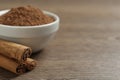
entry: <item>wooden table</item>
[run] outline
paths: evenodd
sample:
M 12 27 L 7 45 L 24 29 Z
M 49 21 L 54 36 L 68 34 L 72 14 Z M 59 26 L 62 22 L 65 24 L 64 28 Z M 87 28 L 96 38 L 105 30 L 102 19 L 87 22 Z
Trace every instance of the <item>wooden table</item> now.
M 38 64 L 36 68 L 32 71 L 22 75 L 18 76 L 14 74 L 3 69 L 0 69 L 0 80 L 120 80 L 120 0 L 46 0 L 40 0 L 42 1 L 36 0 L 11 0 L 11 2 L 6 2 L 10 0 L 3 0 L 5 1 L 0 0 L 0 9 L 4 9 L 29 4 L 31 4 L 41 8 L 55 13 L 59 15 L 61 19 L 60 29 L 57 34 L 54 40 L 42 51 L 33 55 L 32 57 L 38 61 Z

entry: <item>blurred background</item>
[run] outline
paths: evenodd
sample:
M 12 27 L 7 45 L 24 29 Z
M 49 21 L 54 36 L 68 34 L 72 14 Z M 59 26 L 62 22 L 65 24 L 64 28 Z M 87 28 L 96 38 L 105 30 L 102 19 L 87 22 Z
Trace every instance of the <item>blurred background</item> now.
M 114 16 L 115 17 L 120 14 L 120 13 L 119 9 L 120 10 L 119 6 L 120 4 L 120 0 L 0 0 L 0 7 L 1 11 L 3 9 L 9 9 L 13 7 L 28 5 L 32 5 L 40 8 L 41 9 L 51 11 L 57 13 L 61 18 L 61 22 L 63 22 L 67 24 L 67 23 L 69 24 L 73 22 L 78 23 L 85 21 L 89 22 L 94 21 L 96 22 L 96 18 L 99 19 L 105 19 L 109 20 L 110 18 Z
M 74 22 L 76 22 L 73 24 L 78 24 L 84 22 L 93 22 L 97 23 L 95 22 L 101 23 L 101 22 L 97 21 L 102 19 L 102 23 L 104 23 L 103 21 L 106 20 L 110 20 L 110 18 L 112 18 L 119 19 L 120 17 L 119 15 L 120 13 L 119 9 L 120 10 L 119 6 L 120 4 L 120 0 L 35 0 L 37 1 L 31 0 L 9 0 L 11 1 L 7 0 L 0 0 L 0 10 L 7 9 L 11 9 L 9 8 L 15 7 L 27 5 L 32 5 L 36 7 L 38 7 L 43 10 L 46 10 L 51 11 L 57 14 L 61 17 L 61 22 L 65 23 L 66 24 L 70 24 Z

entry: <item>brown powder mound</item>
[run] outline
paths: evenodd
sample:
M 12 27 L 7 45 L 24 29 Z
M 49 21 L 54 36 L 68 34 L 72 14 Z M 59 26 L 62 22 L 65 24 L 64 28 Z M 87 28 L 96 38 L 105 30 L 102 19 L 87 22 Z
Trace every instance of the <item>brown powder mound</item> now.
M 0 17 L 0 24 L 8 25 L 17 26 L 32 26 L 45 24 L 53 22 L 55 20 L 53 18 L 44 14 L 40 9 L 32 7 L 33 6 L 26 6 L 24 7 L 12 8 L 10 11 L 5 14 L 1 16 Z

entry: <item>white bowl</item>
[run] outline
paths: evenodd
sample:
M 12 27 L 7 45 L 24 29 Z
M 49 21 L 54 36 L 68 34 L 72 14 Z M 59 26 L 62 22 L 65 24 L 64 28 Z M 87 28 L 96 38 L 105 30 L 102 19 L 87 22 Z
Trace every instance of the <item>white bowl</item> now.
M 39 51 L 40 50 L 45 47 L 45 46 L 49 41 L 50 40 L 52 39 L 59 28 L 59 17 L 57 15 L 50 12 L 44 11 L 45 14 L 50 16 L 54 18 L 55 20 L 54 22 L 47 24 L 35 26 L 21 26 L 23 27 L 18 26 L 14 26 L 4 25 L 0 24 L 0 38 L 3 39 L 10 41 L 16 42 L 30 47 L 33 49 L 33 52 Z M 10 10 L 2 10 L 4 11 L 0 11 L 0 15 L 4 14 Z

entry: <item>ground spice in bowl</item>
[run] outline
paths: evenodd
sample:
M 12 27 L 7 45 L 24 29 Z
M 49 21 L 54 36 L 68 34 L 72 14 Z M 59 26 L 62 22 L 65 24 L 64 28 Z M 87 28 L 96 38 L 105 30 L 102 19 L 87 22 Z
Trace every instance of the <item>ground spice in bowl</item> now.
M 39 8 L 35 8 L 29 5 L 30 6 L 25 6 L 21 7 L 13 8 L 5 14 L 0 16 L 0 24 L 8 25 L 15 26 L 33 26 L 47 24 L 52 22 L 55 20 L 53 18 L 43 13 Z

